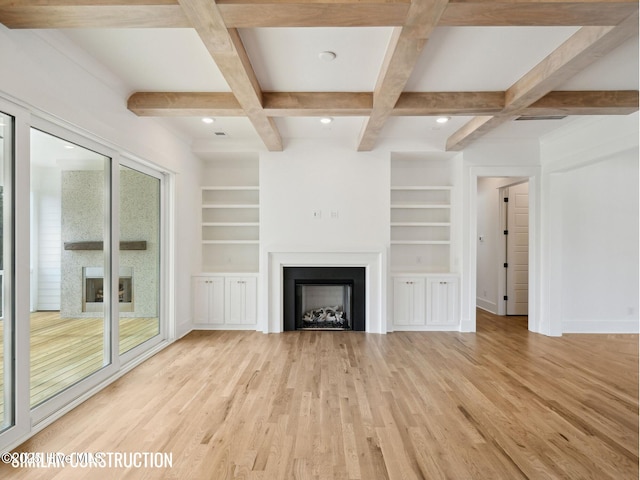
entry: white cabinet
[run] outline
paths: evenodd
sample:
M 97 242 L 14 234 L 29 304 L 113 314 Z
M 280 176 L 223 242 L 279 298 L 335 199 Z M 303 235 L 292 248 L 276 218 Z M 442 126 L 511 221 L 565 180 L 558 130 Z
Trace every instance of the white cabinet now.
M 394 302 L 394 315 L 393 320 L 395 325 L 409 326 L 410 325 L 425 325 L 425 285 L 424 278 L 405 277 L 394 278 L 393 286 L 394 290 L 393 294 Z
M 256 313 L 257 309 L 256 300 L 256 277 L 225 277 L 225 322 L 230 324 L 243 325 L 256 325 Z
M 226 275 L 202 275 L 193 277 L 193 303 L 192 307 L 194 324 L 207 328 L 234 329 L 241 329 L 257 325 L 257 276 L 243 275 L 244 276 L 224 274 Z
M 393 324 L 395 330 L 453 330 L 459 325 L 458 290 L 458 277 L 454 274 L 418 274 L 414 275 L 393 275 Z
M 213 277 L 207 276 L 205 277 L 194 277 L 193 282 L 193 322 L 199 324 L 224 324 L 224 279 L 221 277 Z
M 426 292 L 427 303 L 426 321 L 427 325 L 435 325 L 450 326 L 459 324 L 458 313 L 458 282 L 457 278 L 451 277 L 429 277 L 426 281 L 427 294 Z

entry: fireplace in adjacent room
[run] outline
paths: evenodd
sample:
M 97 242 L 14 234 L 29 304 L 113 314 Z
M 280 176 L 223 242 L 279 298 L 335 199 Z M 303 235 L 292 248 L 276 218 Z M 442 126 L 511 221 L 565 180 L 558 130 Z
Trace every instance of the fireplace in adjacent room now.
M 104 269 L 100 267 L 83 267 L 82 312 L 100 312 L 104 311 Z M 133 269 L 129 267 L 121 267 L 119 274 L 118 290 L 119 312 L 133 312 Z
M 365 331 L 365 275 L 366 269 L 362 267 L 284 267 L 283 299 L 284 303 L 284 331 L 301 330 L 346 330 Z

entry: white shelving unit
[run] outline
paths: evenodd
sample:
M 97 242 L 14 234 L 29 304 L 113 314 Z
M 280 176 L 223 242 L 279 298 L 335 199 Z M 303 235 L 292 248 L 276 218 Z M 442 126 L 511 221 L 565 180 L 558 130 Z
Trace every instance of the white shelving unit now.
M 459 280 L 457 273 L 453 273 L 455 243 L 453 230 L 455 223 L 456 187 L 456 165 L 450 157 L 437 157 L 406 153 L 397 153 L 391 160 L 390 210 L 390 266 L 393 291 L 392 304 L 390 312 L 394 329 L 423 331 L 454 330 L 459 326 L 458 289 Z
M 205 169 L 203 176 L 207 185 L 201 187 L 201 203 L 202 219 L 201 223 L 202 259 L 202 272 L 222 272 L 255 273 L 259 270 L 260 191 L 258 183 L 258 158 L 235 158 L 227 160 L 212 161 Z
M 453 187 L 449 185 L 393 185 L 390 190 L 391 196 L 391 242 L 392 268 L 396 270 L 444 272 L 449 271 L 449 247 L 451 243 L 451 195 Z

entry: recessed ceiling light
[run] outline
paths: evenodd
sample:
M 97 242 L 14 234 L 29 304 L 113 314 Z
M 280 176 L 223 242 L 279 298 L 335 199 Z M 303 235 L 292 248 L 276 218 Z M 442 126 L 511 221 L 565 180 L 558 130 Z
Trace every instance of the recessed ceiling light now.
M 320 122 L 323 124 L 330 124 L 333 120 L 333 118 L 329 117 L 324 117 L 320 119 Z
M 204 122 L 206 124 L 210 124 L 214 122 L 214 119 L 209 117 L 204 117 L 203 119 L 202 117 L 202 122 Z
M 319 57 L 321 60 L 329 62 L 334 60 L 337 56 L 335 52 L 329 51 L 324 51 L 319 53 Z
M 63 148 L 70 149 L 74 149 L 74 146 L 69 144 L 67 144 L 63 146 L 65 147 Z
M 438 117 L 436 121 L 438 123 L 442 124 L 446 123 L 451 119 L 448 117 Z

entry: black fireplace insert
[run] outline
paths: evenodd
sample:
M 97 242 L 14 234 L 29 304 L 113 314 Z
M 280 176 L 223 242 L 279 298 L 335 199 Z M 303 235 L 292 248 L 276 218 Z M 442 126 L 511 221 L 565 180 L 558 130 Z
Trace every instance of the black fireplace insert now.
M 365 267 L 284 267 L 284 283 L 283 287 L 284 303 L 284 331 L 303 330 L 344 330 L 365 331 L 365 285 L 366 271 Z

